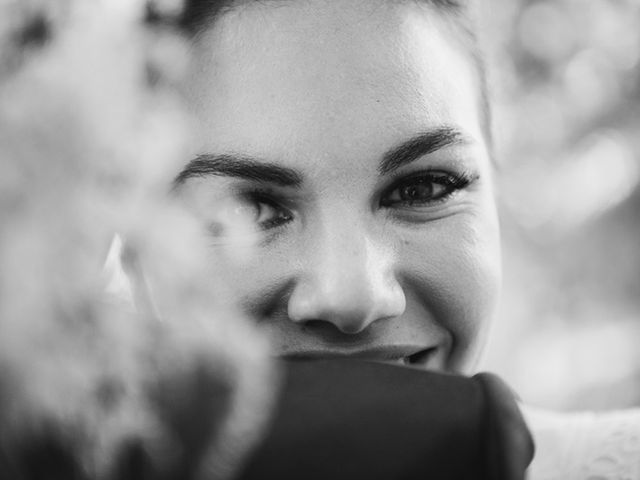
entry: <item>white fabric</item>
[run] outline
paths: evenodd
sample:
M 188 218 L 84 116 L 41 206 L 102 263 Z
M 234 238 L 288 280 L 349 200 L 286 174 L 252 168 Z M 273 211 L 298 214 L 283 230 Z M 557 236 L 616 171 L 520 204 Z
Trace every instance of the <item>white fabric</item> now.
M 529 480 L 640 480 L 640 409 L 636 409 L 608 412 L 554 413 L 529 407 L 523 407 L 523 412 L 536 441 L 536 454 L 528 473 Z

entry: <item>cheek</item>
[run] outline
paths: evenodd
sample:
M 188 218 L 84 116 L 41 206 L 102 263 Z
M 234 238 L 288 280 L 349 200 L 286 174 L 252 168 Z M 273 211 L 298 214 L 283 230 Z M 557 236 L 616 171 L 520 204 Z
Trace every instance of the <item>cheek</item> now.
M 475 363 L 485 342 L 486 336 L 499 296 L 501 274 L 499 233 L 495 215 L 475 215 L 470 213 L 460 215 L 429 225 L 428 229 L 405 236 L 401 265 L 405 288 L 412 289 L 412 296 L 419 304 L 413 308 L 426 311 L 426 315 L 449 333 L 452 341 L 446 367 L 451 370 L 467 372 Z
M 291 241 L 278 242 L 273 246 L 250 245 L 241 255 L 235 254 L 231 255 L 223 248 L 217 248 L 212 255 L 212 262 L 211 274 L 223 281 L 226 288 L 225 292 L 230 302 L 239 307 L 253 320 L 258 321 L 267 311 L 282 314 L 287 311 L 285 301 L 288 295 L 293 274 L 298 268 L 296 259 L 292 255 L 293 246 Z

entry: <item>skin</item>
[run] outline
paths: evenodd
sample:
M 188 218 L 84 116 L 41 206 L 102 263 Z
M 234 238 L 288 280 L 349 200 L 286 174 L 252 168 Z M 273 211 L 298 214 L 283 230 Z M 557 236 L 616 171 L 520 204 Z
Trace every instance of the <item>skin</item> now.
M 492 185 L 492 169 L 481 121 L 478 77 L 469 56 L 441 11 L 417 2 L 391 2 L 387 0 L 306 0 L 291 2 L 248 2 L 219 17 L 194 45 L 195 61 L 187 90 L 197 125 L 194 129 L 194 155 L 204 155 L 202 163 L 219 155 L 235 156 L 233 161 L 290 168 L 300 177 L 300 185 L 286 187 L 268 181 L 250 180 L 213 169 L 207 173 L 183 172 L 177 190 L 190 209 L 198 215 L 211 238 L 212 275 L 220 275 L 233 293 L 233 300 L 272 337 L 277 353 L 287 356 L 312 357 L 350 356 L 405 364 L 409 355 L 419 368 L 465 372 L 471 371 L 483 346 L 499 292 L 500 264 L 498 224 Z M 454 141 L 410 161 L 391 172 L 380 173 L 380 163 L 390 151 L 415 137 L 434 131 L 457 132 Z M 240 243 L 246 254 L 228 254 L 228 246 Z M 466 178 L 463 186 L 451 188 L 451 179 Z M 260 198 L 246 194 L 260 189 Z M 415 175 L 423 175 L 422 184 L 416 183 Z

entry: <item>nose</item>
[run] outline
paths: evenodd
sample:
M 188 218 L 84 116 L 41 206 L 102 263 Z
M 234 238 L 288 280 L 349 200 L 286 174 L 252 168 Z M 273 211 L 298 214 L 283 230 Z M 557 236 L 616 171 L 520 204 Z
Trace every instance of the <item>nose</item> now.
M 362 228 L 356 227 L 351 223 L 338 233 L 327 229 L 308 245 L 303 269 L 293 289 L 288 305 L 288 315 L 291 320 L 298 323 L 327 322 L 345 334 L 357 334 L 367 329 L 375 321 L 399 316 L 404 312 L 406 303 L 404 292 L 394 273 L 393 253 L 380 242 L 376 245 Z

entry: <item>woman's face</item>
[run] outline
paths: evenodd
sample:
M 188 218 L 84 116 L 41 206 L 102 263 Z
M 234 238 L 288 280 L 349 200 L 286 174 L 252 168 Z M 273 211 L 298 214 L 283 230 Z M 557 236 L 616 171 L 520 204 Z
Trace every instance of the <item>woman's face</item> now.
M 492 189 L 491 166 L 482 129 L 478 77 L 469 56 L 443 14 L 424 4 L 383 0 L 304 0 L 292 2 L 250 2 L 222 15 L 195 45 L 196 60 L 188 89 L 197 121 L 195 152 L 201 156 L 187 165 L 177 180 L 181 194 L 200 217 L 212 238 L 212 274 L 221 276 L 237 297 L 233 300 L 272 336 L 279 353 L 291 357 L 351 356 L 368 359 L 414 364 L 423 368 L 464 371 L 472 366 L 482 345 L 498 295 L 500 274 L 498 225 Z M 250 256 L 220 254 L 230 244 L 249 237 L 254 243 Z M 242 234 L 231 234 L 224 221 L 246 224 Z

